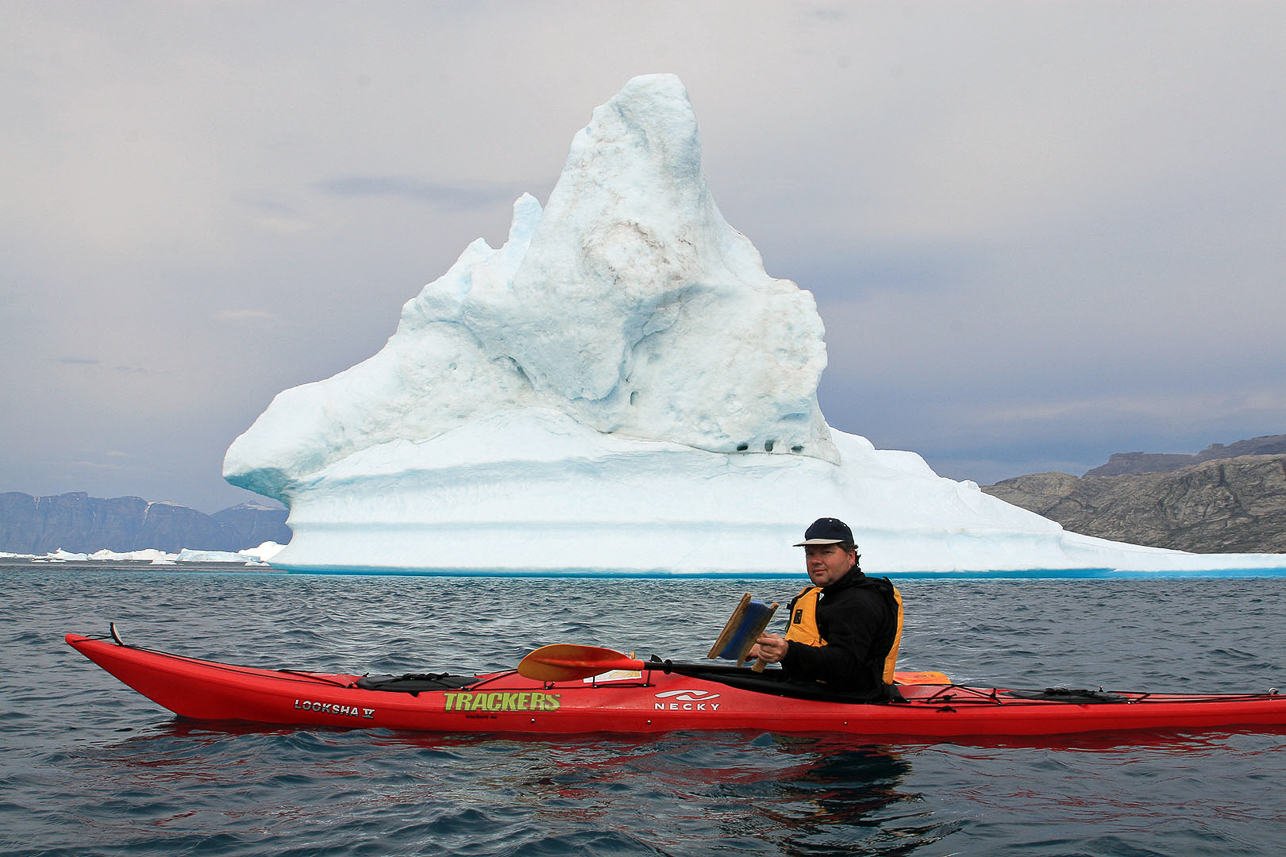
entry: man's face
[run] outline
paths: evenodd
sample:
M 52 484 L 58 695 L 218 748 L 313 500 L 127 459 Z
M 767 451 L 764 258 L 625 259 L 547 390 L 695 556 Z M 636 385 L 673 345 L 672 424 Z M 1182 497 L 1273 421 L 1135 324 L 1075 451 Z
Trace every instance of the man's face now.
M 836 543 L 829 545 L 805 545 L 806 571 L 815 586 L 825 587 L 837 581 L 844 576 L 856 561 L 855 551 L 845 549 Z

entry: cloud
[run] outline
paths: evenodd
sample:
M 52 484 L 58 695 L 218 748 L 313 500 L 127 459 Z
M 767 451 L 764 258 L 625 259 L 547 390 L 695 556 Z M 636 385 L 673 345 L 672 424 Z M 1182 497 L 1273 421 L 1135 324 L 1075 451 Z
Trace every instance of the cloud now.
M 278 315 L 270 311 L 250 309 L 224 309 L 217 312 L 216 317 L 218 321 L 238 325 L 252 325 L 274 323 L 278 320 Z
M 111 471 L 131 471 L 143 469 L 135 465 L 127 464 L 120 461 L 96 461 L 83 459 L 79 459 L 68 462 L 75 467 Z
M 272 200 L 257 199 L 243 201 L 243 206 L 248 209 L 250 218 L 257 226 L 265 231 L 281 235 L 295 235 L 309 231 L 315 226 L 309 219 L 292 206 Z
M 124 364 L 109 365 L 99 358 L 87 357 L 55 357 L 47 358 L 48 362 L 74 367 L 86 367 L 92 370 L 107 370 L 120 375 L 147 375 L 156 374 L 152 370 L 138 365 Z
M 1235 384 L 1213 388 L 1133 393 L 1128 395 L 1107 393 L 1080 397 L 1032 392 L 1025 397 L 964 404 L 954 409 L 953 416 L 962 426 L 1010 436 L 1049 434 L 1067 425 L 1086 426 L 1095 421 L 1165 425 L 1184 420 L 1191 420 L 1193 415 L 1226 415 L 1271 412 L 1286 416 L 1286 387 L 1241 389 Z
M 452 211 L 490 206 L 504 202 L 513 202 L 522 192 L 513 188 L 478 184 L 464 185 L 432 182 L 413 178 L 394 176 L 347 176 L 320 183 L 319 188 L 329 195 L 343 198 L 387 196 L 433 205 Z

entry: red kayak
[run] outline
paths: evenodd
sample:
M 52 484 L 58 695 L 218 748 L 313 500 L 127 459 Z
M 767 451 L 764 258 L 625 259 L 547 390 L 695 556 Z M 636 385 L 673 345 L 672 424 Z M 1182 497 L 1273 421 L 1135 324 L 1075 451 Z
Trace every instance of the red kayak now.
M 1027 691 L 967 687 L 949 683 L 942 674 L 899 674 L 901 702 L 854 701 L 814 685 L 790 684 L 776 668 L 757 673 L 747 668 L 636 660 L 606 649 L 568 645 L 544 647 L 525 658 L 519 668 L 481 676 L 417 675 L 376 677 L 255 668 L 208 661 L 125 645 L 114 632 L 111 639 L 66 634 L 67 643 L 131 688 L 185 719 L 443 732 L 523 733 L 537 735 L 581 733 L 643 733 L 682 730 L 758 730 L 782 733 L 840 733 L 937 739 L 972 736 L 1036 736 L 1136 729 L 1184 731 L 1286 726 L 1286 697 L 1276 694 L 1165 694 L 1054 689 Z

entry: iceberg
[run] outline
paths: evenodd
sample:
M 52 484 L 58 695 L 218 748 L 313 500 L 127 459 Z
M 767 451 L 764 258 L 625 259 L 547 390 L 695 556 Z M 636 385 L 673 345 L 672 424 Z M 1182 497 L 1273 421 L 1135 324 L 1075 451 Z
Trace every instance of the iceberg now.
M 245 551 L 237 552 L 210 550 L 197 550 L 184 548 L 172 559 L 172 564 L 200 563 L 205 564 L 229 564 L 253 566 L 266 564 L 257 557 Z
M 157 549 L 146 549 L 121 552 L 103 549 L 90 553 L 71 552 L 60 548 L 41 556 L 0 552 L 0 559 L 16 559 L 49 563 L 83 562 L 106 563 L 145 563 L 155 566 L 170 566 L 186 563 L 201 563 L 237 564 L 249 566 L 268 566 L 270 559 L 284 548 L 271 540 L 254 547 L 235 552 L 207 550 L 182 549 L 177 553 L 170 553 Z
M 60 548 L 50 552 L 43 557 L 39 558 L 39 561 L 43 561 L 56 563 L 71 562 L 87 562 L 90 558 L 88 554 L 81 552 L 71 552 Z
M 119 562 L 147 562 L 153 564 L 165 564 L 171 556 L 164 551 L 157 549 L 145 549 L 133 551 L 119 552 L 103 549 L 89 555 L 88 559 L 96 561 Z
M 255 547 L 239 550 L 237 554 L 254 564 L 269 564 L 271 559 L 285 547 L 274 541 L 267 541 Z
M 1147 571 L 1268 568 L 1286 565 L 1283 557 L 1194 555 L 1109 542 L 1065 532 L 1058 524 L 983 494 L 975 484 L 939 478 L 915 453 L 875 449 L 866 439 L 828 426 L 816 398 L 826 359 L 823 325 L 810 292 L 768 275 L 753 244 L 724 220 L 705 183 L 696 120 L 685 88 L 673 74 L 632 78 L 575 136 L 562 174 L 544 207 L 529 194 L 517 199 L 507 240 L 498 250 L 477 239 L 448 271 L 404 305 L 396 331 L 377 354 L 331 378 L 283 391 L 226 453 L 223 472 L 227 481 L 287 504 L 293 539 L 270 563 L 295 570 L 627 574 L 799 574 L 799 551 L 789 547 L 813 518 L 829 515 L 848 520 L 858 539 L 865 569 L 874 573 L 1113 569 Z

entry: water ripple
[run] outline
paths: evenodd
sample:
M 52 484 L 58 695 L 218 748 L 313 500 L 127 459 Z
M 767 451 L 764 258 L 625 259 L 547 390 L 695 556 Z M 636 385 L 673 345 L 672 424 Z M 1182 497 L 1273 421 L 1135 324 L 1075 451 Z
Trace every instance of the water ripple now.
M 779 736 L 757 732 L 547 740 L 198 724 L 177 720 L 71 652 L 60 640 L 65 631 L 100 633 L 114 620 L 135 643 L 238 663 L 356 672 L 477 671 L 507 667 L 540 643 L 582 642 L 679 659 L 701 658 L 743 591 L 784 601 L 798 589 L 786 581 L 454 579 L 0 569 L 5 660 L 0 665 L 5 704 L 0 711 L 0 852 L 8 857 L 70 855 L 441 855 L 648 854 L 876 855 L 1277 854 L 1286 849 L 1286 814 L 1275 797 L 1286 775 L 1282 736 L 1249 732 L 1204 735 L 1080 736 L 1059 741 L 1003 740 L 957 744 L 866 742 L 827 736 Z M 1286 644 L 1279 630 L 1286 580 L 1240 581 L 914 581 L 900 584 L 908 609 L 901 664 L 906 668 L 942 669 L 961 680 L 1040 688 L 1055 685 L 1238 692 L 1286 685 Z

